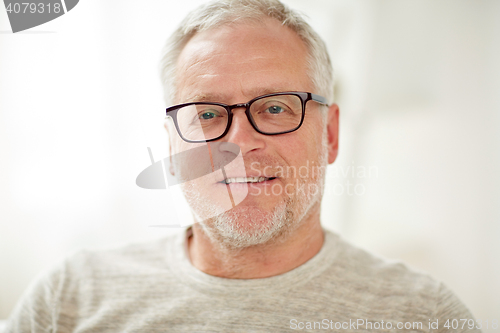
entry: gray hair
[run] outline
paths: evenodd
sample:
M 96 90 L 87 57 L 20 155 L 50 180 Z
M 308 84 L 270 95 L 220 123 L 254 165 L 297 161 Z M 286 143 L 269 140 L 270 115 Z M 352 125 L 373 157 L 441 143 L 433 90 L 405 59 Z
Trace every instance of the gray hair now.
M 171 36 L 163 49 L 160 66 L 161 78 L 164 89 L 164 97 L 168 106 L 175 101 L 176 93 L 176 68 L 177 60 L 182 50 L 189 40 L 197 33 L 231 23 L 244 20 L 248 21 L 257 20 L 268 17 L 278 20 L 282 25 L 290 28 L 301 38 L 308 50 L 308 74 L 317 93 L 325 97 L 330 105 L 334 101 L 334 89 L 333 68 L 325 44 L 319 36 L 303 18 L 300 14 L 288 8 L 278 0 L 215 0 L 199 7 L 190 13 Z

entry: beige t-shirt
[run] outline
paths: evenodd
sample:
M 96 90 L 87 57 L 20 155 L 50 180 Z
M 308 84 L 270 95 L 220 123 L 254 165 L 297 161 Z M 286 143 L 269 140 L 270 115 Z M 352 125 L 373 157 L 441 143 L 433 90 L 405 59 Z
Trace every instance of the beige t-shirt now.
M 401 263 L 389 263 L 349 244 L 333 233 L 325 230 L 325 242 L 319 253 L 303 265 L 282 275 L 259 279 L 229 279 L 210 276 L 194 268 L 187 257 L 185 245 L 186 232 L 161 240 L 112 250 L 95 252 L 83 251 L 69 258 L 33 283 L 15 309 L 7 325 L 7 332 L 252 332 L 319 331 L 345 332 L 480 332 L 476 328 L 453 329 L 457 320 L 462 325 L 461 319 L 474 319 L 469 311 L 445 286 L 426 275 L 414 272 Z

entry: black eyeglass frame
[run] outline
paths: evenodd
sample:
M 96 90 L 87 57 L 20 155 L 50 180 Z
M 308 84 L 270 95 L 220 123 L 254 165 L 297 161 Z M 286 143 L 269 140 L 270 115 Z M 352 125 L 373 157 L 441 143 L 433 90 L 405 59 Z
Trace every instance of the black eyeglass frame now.
M 191 143 L 211 142 L 222 138 L 228 133 L 232 123 L 233 114 L 232 110 L 236 108 L 245 108 L 245 113 L 252 127 L 259 133 L 265 135 L 276 135 L 289 133 L 298 130 L 301 126 L 304 120 L 306 105 L 308 101 L 314 101 L 325 106 L 328 106 L 326 98 L 318 95 L 307 92 L 280 92 L 278 93 L 266 94 L 255 98 L 246 103 L 241 103 L 230 105 L 214 102 L 193 102 L 176 105 L 166 108 L 166 115 L 172 118 L 177 131 L 181 138 L 185 141 Z M 273 133 L 268 133 L 260 130 L 256 124 L 250 112 L 250 106 L 256 101 L 267 97 L 278 96 L 281 95 L 294 95 L 300 98 L 302 105 L 302 113 L 300 123 L 293 129 L 285 131 Z M 182 134 L 179 127 L 177 119 L 177 114 L 178 110 L 189 105 L 214 105 L 224 107 L 228 114 L 228 119 L 225 131 L 220 136 L 206 140 L 190 140 L 185 138 Z

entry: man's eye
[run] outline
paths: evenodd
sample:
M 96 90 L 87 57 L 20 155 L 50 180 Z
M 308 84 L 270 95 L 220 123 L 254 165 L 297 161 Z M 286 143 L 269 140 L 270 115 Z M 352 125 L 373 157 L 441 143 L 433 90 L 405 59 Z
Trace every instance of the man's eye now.
M 285 111 L 282 107 L 278 106 L 271 106 L 266 109 L 266 111 L 272 114 L 279 114 Z
M 207 112 L 200 113 L 199 116 L 200 119 L 207 120 L 217 117 L 217 114 L 213 112 L 209 111 L 205 111 Z

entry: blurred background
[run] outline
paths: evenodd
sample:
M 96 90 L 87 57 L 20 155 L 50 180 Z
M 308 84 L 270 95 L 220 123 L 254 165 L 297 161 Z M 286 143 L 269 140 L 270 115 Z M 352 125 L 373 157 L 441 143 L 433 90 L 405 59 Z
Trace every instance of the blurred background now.
M 500 1 L 479 0 L 284 0 L 286 4 L 308 15 L 308 21 L 326 41 L 336 70 L 337 100 L 341 110 L 340 154 L 335 164 L 329 167 L 322 214 L 322 224 L 357 245 L 394 260 L 400 260 L 445 282 L 468 306 L 478 320 L 500 319 Z M 150 225 L 177 223 L 171 192 L 140 189 L 135 184 L 135 177 L 150 164 L 147 147 L 151 147 L 156 160 L 167 156 L 167 142 L 163 127 L 164 107 L 157 65 L 163 43 L 187 12 L 205 1 L 111 1 L 83 0 L 70 12 L 52 22 L 12 35 L 5 9 L 0 7 L 0 319 L 5 319 L 30 281 L 42 270 L 80 248 L 105 248 L 161 237 L 177 230 L 173 228 L 155 228 Z

